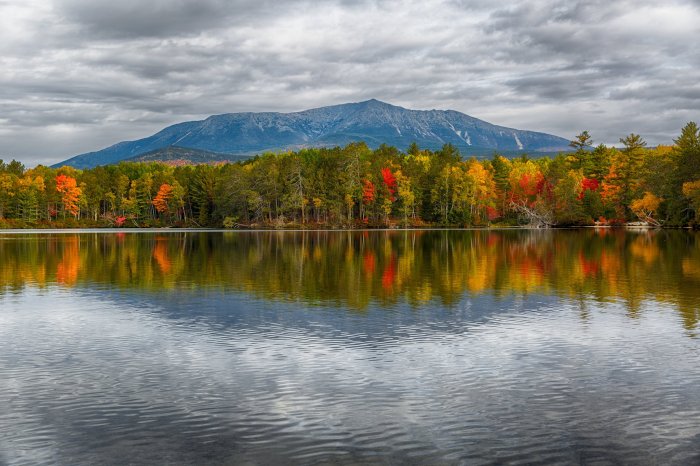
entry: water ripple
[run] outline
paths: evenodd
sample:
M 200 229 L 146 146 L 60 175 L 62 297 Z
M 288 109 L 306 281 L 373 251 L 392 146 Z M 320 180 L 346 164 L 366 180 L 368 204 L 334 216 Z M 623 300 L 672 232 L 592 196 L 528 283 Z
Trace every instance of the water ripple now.
M 396 308 L 391 316 L 379 310 L 362 317 L 323 309 L 311 317 L 290 303 L 282 311 L 285 320 L 246 322 L 246 317 L 280 304 L 251 301 L 239 313 L 237 326 L 223 326 L 202 319 L 227 303 L 190 297 L 189 307 L 198 318 L 174 319 L 161 314 L 157 305 L 104 300 L 90 293 L 27 293 L 3 302 L 0 319 L 0 464 L 387 464 L 691 464 L 700 461 L 700 367 L 696 359 L 698 341 L 679 335 L 657 303 L 646 303 L 645 316 L 630 327 L 615 303 L 606 304 L 582 326 L 574 303 L 502 303 L 510 309 L 484 321 L 455 317 L 435 323 L 410 321 L 412 310 Z M 290 313 L 297 312 L 310 320 L 294 323 Z M 376 328 L 372 333 L 363 330 L 368 321 Z

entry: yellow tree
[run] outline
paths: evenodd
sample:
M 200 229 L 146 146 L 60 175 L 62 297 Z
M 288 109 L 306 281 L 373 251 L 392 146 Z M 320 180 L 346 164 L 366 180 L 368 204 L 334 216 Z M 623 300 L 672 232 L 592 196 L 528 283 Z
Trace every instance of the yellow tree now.
M 685 196 L 690 199 L 691 205 L 695 211 L 695 215 L 697 219 L 700 209 L 700 179 L 698 180 L 684 183 L 682 186 L 682 191 Z
M 640 199 L 633 200 L 630 205 L 631 210 L 640 220 L 656 226 L 660 225 L 659 221 L 653 218 L 657 211 L 662 200 L 650 192 L 645 192 L 644 196 Z
M 445 165 L 440 171 L 436 180 L 434 180 L 432 188 L 430 191 L 431 200 L 434 205 L 443 224 L 447 224 L 451 206 L 453 186 L 452 181 L 457 177 L 452 171 L 450 165 Z
M 461 223 L 469 223 L 472 221 L 469 207 L 473 198 L 474 188 L 474 180 L 467 173 L 466 168 L 464 163 L 459 163 L 450 168 L 451 203 L 449 207 L 449 211 L 452 215 L 451 222 L 458 221 Z
M 322 199 L 318 197 L 313 197 L 312 201 L 316 215 L 316 223 L 320 223 L 321 212 L 321 208 L 323 204 L 323 200 Z
M 553 190 L 554 202 L 554 212 L 558 223 L 569 224 L 579 224 L 585 221 L 583 210 L 581 185 L 584 179 L 581 169 L 577 170 L 570 170 L 558 180 Z
M 18 179 L 17 208 L 19 213 L 23 219 L 33 221 L 39 219 L 39 198 L 45 189 L 45 185 L 44 178 L 39 175 L 34 177 L 32 172 L 27 172 L 23 177 Z
M 346 207 L 347 213 L 347 219 L 350 223 L 353 219 L 353 211 L 355 203 L 355 201 L 351 193 L 345 193 L 343 198 L 345 207 Z
M 467 174 L 473 181 L 473 189 L 471 201 L 471 216 L 479 222 L 483 222 L 486 216 L 487 220 L 489 216 L 488 211 L 495 211 L 496 197 L 496 188 L 492 172 L 486 169 L 481 163 L 474 161 L 469 167 Z
M 185 203 L 186 190 L 178 181 L 174 181 L 172 185 L 172 199 L 174 206 L 176 210 L 178 220 L 183 219 L 187 222 Z
M 397 186 L 397 193 L 401 203 L 401 210 L 404 216 L 404 224 L 408 224 L 408 216 L 415 217 L 415 196 L 410 178 L 404 175 L 402 171 L 398 170 L 394 174 Z
M 7 211 L 11 201 L 16 194 L 15 189 L 17 181 L 17 175 L 6 173 L 0 173 L 0 219 L 4 218 L 7 214 Z

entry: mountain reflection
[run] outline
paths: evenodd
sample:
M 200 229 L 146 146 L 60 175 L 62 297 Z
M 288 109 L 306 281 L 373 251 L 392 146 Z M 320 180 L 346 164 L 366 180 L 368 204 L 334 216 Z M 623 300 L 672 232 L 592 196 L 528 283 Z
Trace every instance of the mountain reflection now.
M 213 288 L 247 293 L 260 298 L 340 305 L 362 311 L 372 302 L 386 306 L 403 301 L 417 307 L 433 301 L 451 307 L 466 295 L 490 294 L 496 297 L 541 294 L 579 300 L 584 308 L 588 301 L 623 301 L 631 318 L 638 316 L 644 299 L 671 304 L 678 310 L 688 331 L 697 327 L 700 316 L 700 235 L 682 231 L 651 231 L 635 232 L 608 229 L 563 231 L 487 230 L 463 231 L 221 232 L 123 233 L 92 233 L 29 235 L 0 234 L 0 294 L 27 286 L 94 287 L 155 291 Z

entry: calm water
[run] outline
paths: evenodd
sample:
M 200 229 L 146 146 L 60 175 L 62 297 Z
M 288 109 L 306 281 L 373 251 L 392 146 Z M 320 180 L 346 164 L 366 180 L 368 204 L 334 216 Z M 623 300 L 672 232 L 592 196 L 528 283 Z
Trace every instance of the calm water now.
M 700 464 L 700 234 L 677 232 L 584 231 L 280 232 L 0 234 L 0 464 L 470 464 Z

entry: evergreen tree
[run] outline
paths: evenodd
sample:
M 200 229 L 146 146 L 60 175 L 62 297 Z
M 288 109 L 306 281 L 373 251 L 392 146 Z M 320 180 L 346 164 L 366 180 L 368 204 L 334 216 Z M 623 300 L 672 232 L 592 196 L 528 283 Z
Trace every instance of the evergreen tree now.
M 571 156 L 571 168 L 576 169 L 584 168 L 586 166 L 589 159 L 590 152 L 590 148 L 592 145 L 592 138 L 587 130 L 585 130 L 574 138 L 568 145 L 576 150 Z

